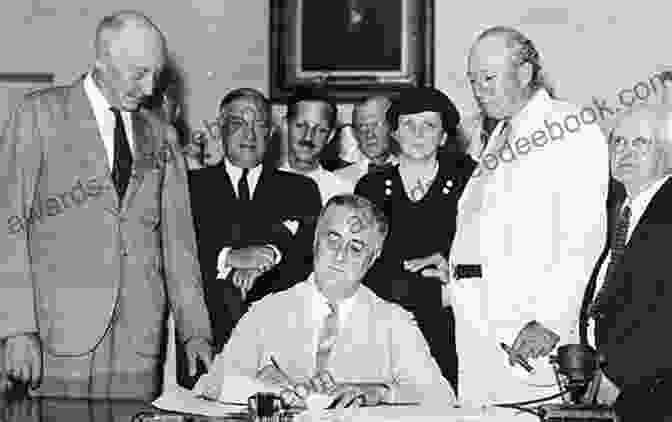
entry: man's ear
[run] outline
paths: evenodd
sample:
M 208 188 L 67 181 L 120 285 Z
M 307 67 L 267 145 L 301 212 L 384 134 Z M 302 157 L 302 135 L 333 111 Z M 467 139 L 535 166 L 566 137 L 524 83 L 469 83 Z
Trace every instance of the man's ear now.
M 528 87 L 532 81 L 533 71 L 533 67 L 531 63 L 526 62 L 519 65 L 517 69 L 517 77 L 521 86 L 524 87 Z

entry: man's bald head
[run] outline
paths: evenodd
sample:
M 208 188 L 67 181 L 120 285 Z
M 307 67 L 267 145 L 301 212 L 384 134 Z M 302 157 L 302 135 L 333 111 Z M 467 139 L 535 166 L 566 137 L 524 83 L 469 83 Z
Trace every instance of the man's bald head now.
M 672 110 L 667 106 L 645 104 L 631 109 L 625 112 L 619 117 L 609 135 L 611 172 L 614 177 L 623 183 L 630 194 L 635 194 L 644 188 L 672 171 Z
M 156 25 L 147 17 L 139 12 L 131 11 L 121 11 L 102 19 L 97 28 L 95 40 L 96 60 L 94 77 L 109 103 L 113 106 L 132 111 L 137 109 L 141 102 L 151 95 L 166 61 L 166 43 L 163 35 Z
M 124 35 L 137 35 L 138 31 L 145 31 L 149 33 L 154 33 L 157 41 L 161 42 L 163 48 L 165 48 L 165 40 L 160 30 L 148 17 L 141 13 L 136 11 L 121 11 L 111 15 L 104 17 L 99 23 L 96 29 L 95 42 L 96 58 L 98 59 L 108 54 L 113 42 L 118 40 Z

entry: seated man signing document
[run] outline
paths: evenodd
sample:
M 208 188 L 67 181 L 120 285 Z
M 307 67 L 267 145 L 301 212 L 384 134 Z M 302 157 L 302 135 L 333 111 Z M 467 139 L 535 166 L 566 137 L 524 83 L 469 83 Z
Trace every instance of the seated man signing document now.
M 308 279 L 282 292 L 269 295 L 254 304 L 242 318 L 208 373 L 198 381 L 194 391 L 215 399 L 227 400 L 220 394 L 228 376 L 248 376 L 269 386 L 283 388 L 283 397 L 293 405 L 304 406 L 312 394 L 327 394 L 333 397 L 338 406 L 374 405 L 384 402 L 411 402 L 449 404 L 456 400 L 450 385 L 442 376 L 424 338 L 410 314 L 397 305 L 385 301 L 361 284 L 363 277 L 379 255 L 389 227 L 384 214 L 366 199 L 355 195 L 337 195 L 330 199 L 323 209 L 317 223 L 314 250 L 314 270 Z

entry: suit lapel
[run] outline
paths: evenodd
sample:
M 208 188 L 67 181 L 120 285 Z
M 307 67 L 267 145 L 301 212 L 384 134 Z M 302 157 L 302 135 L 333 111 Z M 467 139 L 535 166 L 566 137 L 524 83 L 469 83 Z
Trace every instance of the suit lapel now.
M 272 173 L 273 169 L 266 165 L 262 165 L 262 170 L 259 179 L 255 188 L 252 196 L 252 200 L 255 205 L 256 210 L 257 208 L 263 205 L 269 196 L 271 198 L 276 197 L 269 186 L 272 180 Z
M 631 244 L 635 243 L 644 233 L 644 229 L 651 220 L 655 218 L 659 203 L 666 201 L 672 196 L 672 177 L 670 177 L 660 188 L 651 199 L 645 210 L 634 229 L 626 246 L 626 254 Z
M 102 178 L 106 181 L 105 185 L 109 187 L 103 191 L 101 200 L 105 202 L 105 208 L 116 214 L 119 201 L 111 176 L 111 169 L 105 146 L 101 136 L 99 127 L 89 100 L 85 92 L 82 77 L 73 87 L 69 99 L 66 103 L 67 117 L 66 122 L 68 126 L 66 130 L 72 140 L 79 143 L 77 151 L 82 151 L 81 159 L 86 161 L 97 178 Z
M 131 114 L 132 116 L 132 127 L 134 143 L 134 156 L 129 183 L 123 201 L 123 210 L 127 209 L 144 181 L 146 173 L 150 171 L 161 171 L 164 163 L 160 162 L 162 158 L 158 146 L 157 139 L 162 139 L 161 136 L 153 136 L 152 127 L 142 115 L 140 111 Z

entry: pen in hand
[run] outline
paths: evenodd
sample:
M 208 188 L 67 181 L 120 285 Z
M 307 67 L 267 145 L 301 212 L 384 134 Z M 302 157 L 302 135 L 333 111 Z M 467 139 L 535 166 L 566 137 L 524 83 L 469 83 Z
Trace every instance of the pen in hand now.
M 529 363 L 526 359 L 520 356 L 516 356 L 514 360 L 529 373 L 534 373 L 534 369 Z M 502 342 L 500 342 L 500 346 L 509 357 L 511 357 L 512 353 L 512 349 L 506 344 Z

